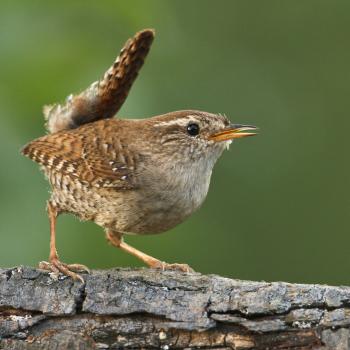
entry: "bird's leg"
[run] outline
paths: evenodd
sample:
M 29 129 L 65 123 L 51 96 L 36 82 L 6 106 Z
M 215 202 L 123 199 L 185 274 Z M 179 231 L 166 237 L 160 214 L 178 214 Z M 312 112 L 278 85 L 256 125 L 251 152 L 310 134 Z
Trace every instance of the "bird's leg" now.
M 180 264 L 176 263 L 170 264 L 159 260 L 138 250 L 124 242 L 123 237 L 122 239 L 122 234 L 110 231 L 106 231 L 106 237 L 109 242 L 114 246 L 119 248 L 132 255 L 143 261 L 147 265 L 152 268 L 164 270 L 179 270 L 185 272 L 193 272 L 193 269 L 189 265 L 185 264 Z
M 43 261 L 39 263 L 39 268 L 50 271 L 57 275 L 61 272 L 65 275 L 70 276 L 74 280 L 79 280 L 84 283 L 83 278 L 75 272 L 89 272 L 89 270 L 86 266 L 79 264 L 68 264 L 62 263 L 59 259 L 58 254 L 56 248 L 56 220 L 59 213 L 56 207 L 52 205 L 52 204 L 49 200 L 47 204 L 47 209 L 50 222 L 50 249 L 49 262 Z

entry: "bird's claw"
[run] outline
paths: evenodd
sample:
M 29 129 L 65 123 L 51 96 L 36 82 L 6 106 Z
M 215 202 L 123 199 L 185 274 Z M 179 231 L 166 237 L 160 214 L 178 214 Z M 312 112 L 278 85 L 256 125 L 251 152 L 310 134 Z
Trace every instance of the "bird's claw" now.
M 172 270 L 184 272 L 194 272 L 194 271 L 188 264 L 170 263 L 163 262 L 161 261 L 156 262 L 158 263 L 153 264 L 152 268 L 159 269 L 160 269 L 163 271 L 168 270 Z
M 85 265 L 77 264 L 67 264 L 63 263 L 57 259 L 54 259 L 49 262 L 43 261 L 39 263 L 39 268 L 45 270 L 52 272 L 55 276 L 58 276 L 60 272 L 61 273 L 72 278 L 74 280 L 78 280 L 83 283 L 85 283 L 83 278 L 76 272 L 85 272 L 90 273 L 90 271 Z

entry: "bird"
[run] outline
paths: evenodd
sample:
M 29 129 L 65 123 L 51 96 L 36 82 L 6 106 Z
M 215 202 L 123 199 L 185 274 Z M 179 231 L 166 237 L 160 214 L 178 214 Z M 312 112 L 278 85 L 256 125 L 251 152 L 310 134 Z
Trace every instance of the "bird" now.
M 70 96 L 64 105 L 45 107 L 45 112 L 49 133 L 30 142 L 22 148 L 22 153 L 40 165 L 51 186 L 51 196 L 47 203 L 47 209 L 50 222 L 50 249 L 49 260 L 40 262 L 38 267 L 57 274 L 62 273 L 76 280 L 84 281 L 80 273 L 90 270 L 82 264 L 67 264 L 60 261 L 56 248 L 56 218 L 63 213 L 73 214 L 83 221 L 93 221 L 104 229 L 107 240 L 114 246 L 137 257 L 151 268 L 179 270 L 185 272 L 193 271 L 188 264 L 167 263 L 146 254 L 127 244 L 123 239 L 126 234 L 144 235 L 164 232 L 183 222 L 201 206 L 207 195 L 214 165 L 233 140 L 256 135 L 256 126 L 231 123 L 225 115 L 195 110 L 182 110 L 142 119 L 112 118 L 125 99 L 152 43 L 154 31 L 147 29 L 138 33 L 126 43 L 119 57 L 102 79 L 77 96 Z

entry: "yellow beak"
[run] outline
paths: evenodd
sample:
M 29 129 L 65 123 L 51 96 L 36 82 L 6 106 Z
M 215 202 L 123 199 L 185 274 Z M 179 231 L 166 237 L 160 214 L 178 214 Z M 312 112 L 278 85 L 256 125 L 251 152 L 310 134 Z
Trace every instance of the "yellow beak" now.
M 241 132 L 244 131 L 257 130 L 257 127 L 249 125 L 248 125 L 231 124 L 230 126 L 224 129 L 209 136 L 209 140 L 212 140 L 216 142 L 226 141 L 238 138 L 241 138 L 249 136 L 255 136 L 256 134 L 257 133 L 247 132 Z

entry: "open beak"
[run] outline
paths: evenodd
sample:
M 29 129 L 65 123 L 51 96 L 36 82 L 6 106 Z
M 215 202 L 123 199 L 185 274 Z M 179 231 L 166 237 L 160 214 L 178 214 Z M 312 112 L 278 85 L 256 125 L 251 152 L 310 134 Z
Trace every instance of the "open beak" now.
M 232 139 L 241 138 L 249 136 L 254 136 L 257 134 L 254 132 L 247 132 L 245 131 L 257 130 L 257 127 L 249 125 L 231 124 L 230 126 L 224 129 L 209 136 L 209 140 L 212 140 L 216 142 L 232 140 Z

